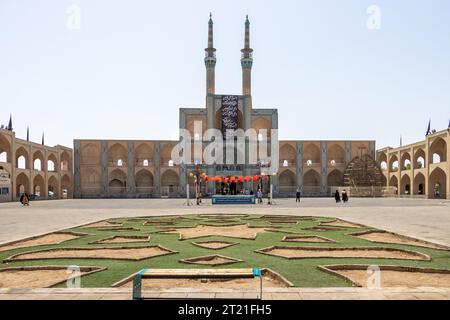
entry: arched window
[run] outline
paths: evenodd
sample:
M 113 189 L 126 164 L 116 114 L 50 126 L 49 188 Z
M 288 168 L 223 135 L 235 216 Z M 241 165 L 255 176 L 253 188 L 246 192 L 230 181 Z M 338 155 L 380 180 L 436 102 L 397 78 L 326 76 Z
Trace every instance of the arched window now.
M 425 159 L 421 156 L 419 157 L 418 157 L 416 161 L 417 169 L 420 169 L 425 167 Z
M 118 159 L 117 164 L 118 167 L 122 167 L 123 165 L 123 160 L 122 159 Z
M 171 160 L 168 162 L 168 166 L 171 167 L 175 166 L 174 165 L 174 161 L 172 160 Z
M 336 161 L 335 160 L 331 160 L 330 163 L 331 166 L 336 166 Z
M 39 159 L 35 159 L 33 165 L 34 170 L 36 170 L 41 171 L 42 167 L 41 169 L 41 160 Z
M 441 158 L 439 154 L 435 153 L 434 155 L 433 153 L 433 158 L 432 158 L 434 165 L 435 163 L 439 163 L 441 162 Z
M 25 155 L 24 157 L 23 155 L 19 157 L 17 161 L 18 161 L 17 167 L 20 169 L 26 169 L 26 160 Z
M 47 170 L 51 172 L 54 172 L 55 170 L 55 165 L 53 161 L 52 160 L 48 160 L 47 167 L 48 167 Z
M 381 169 L 384 171 L 388 169 L 388 166 L 386 161 L 382 161 L 380 165 Z
M 392 163 L 392 168 L 391 168 L 393 172 L 397 172 L 399 168 L 399 163 L 397 160 Z
M 0 154 L 0 162 L 7 162 L 7 152 L 3 152 L 1 153 Z
M 284 160 L 283 163 L 283 167 L 288 167 L 289 165 L 289 164 L 288 160 Z
M 307 166 L 312 166 L 313 163 L 312 160 L 307 160 L 306 162 Z
M 406 170 L 410 170 L 411 168 L 411 161 L 408 159 L 405 160 L 403 166 L 404 164 L 404 169 Z
M 146 167 L 150 166 L 149 165 L 149 162 L 146 158 L 143 162 L 143 166 Z

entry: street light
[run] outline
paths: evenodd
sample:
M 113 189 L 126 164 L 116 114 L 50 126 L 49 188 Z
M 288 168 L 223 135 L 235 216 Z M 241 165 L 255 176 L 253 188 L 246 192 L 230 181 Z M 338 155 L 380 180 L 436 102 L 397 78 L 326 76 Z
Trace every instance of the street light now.
M 199 198 L 199 192 L 201 185 L 201 177 L 206 177 L 206 173 L 201 171 L 201 166 L 198 164 L 197 163 L 194 171 L 189 173 L 189 176 L 194 178 L 195 191 L 197 204 L 198 206 L 201 201 Z
M 268 202 L 269 205 L 273 204 L 273 186 L 272 181 L 273 177 L 277 176 L 277 172 L 275 172 L 269 175 L 269 182 L 270 190 Z

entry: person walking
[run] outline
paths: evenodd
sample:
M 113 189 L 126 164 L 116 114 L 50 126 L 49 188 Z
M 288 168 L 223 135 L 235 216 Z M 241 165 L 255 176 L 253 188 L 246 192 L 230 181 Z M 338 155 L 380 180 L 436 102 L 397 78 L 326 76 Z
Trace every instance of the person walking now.
M 346 191 L 347 190 L 343 190 L 342 195 L 342 199 L 344 203 L 347 203 L 349 199 L 348 200 L 348 195 Z
M 257 193 L 258 203 L 259 204 L 263 203 L 262 202 L 262 193 L 261 189 L 258 189 Z
M 335 195 L 335 197 L 336 203 L 340 203 L 341 201 L 341 199 L 340 194 L 338 190 L 336 190 Z
M 300 203 L 301 201 L 301 194 L 300 189 L 297 189 L 296 196 L 296 204 L 297 202 Z

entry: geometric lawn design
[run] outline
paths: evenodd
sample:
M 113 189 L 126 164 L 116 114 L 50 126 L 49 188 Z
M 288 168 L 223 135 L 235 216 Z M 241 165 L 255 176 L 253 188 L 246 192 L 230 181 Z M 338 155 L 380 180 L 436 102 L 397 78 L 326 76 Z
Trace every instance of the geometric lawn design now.
M 19 253 L 12 256 L 4 260 L 4 262 L 15 261 L 35 260 L 58 259 L 104 259 L 127 260 L 131 260 L 138 261 L 155 257 L 172 254 L 177 252 L 165 248 L 161 246 L 150 246 L 146 247 L 113 247 L 91 248 L 59 248 Z
M 232 264 L 240 262 L 242 262 L 242 260 L 216 254 L 212 255 L 199 257 L 184 259 L 180 260 L 180 262 L 190 264 L 207 265 L 212 266 L 225 265 Z
M 263 227 L 251 227 L 247 224 L 243 225 L 216 226 L 208 225 L 197 225 L 196 227 L 180 228 L 176 228 L 165 231 L 161 231 L 161 233 L 174 234 L 180 234 L 180 240 L 192 239 L 213 236 L 219 236 L 237 238 L 246 239 L 250 239 L 252 240 L 256 238 L 258 233 L 267 232 L 271 232 L 271 230 L 267 228 Z
M 383 288 L 405 287 L 414 288 L 419 287 L 450 288 L 450 270 L 426 268 L 394 266 L 385 266 L 381 265 L 376 267 L 380 270 L 380 286 Z M 325 266 L 319 266 L 320 269 L 331 274 L 341 277 L 352 283 L 353 286 L 360 287 L 367 287 L 371 283 L 368 279 L 368 271 L 371 266 L 367 265 L 329 265 Z
M 240 244 L 236 242 L 220 241 L 203 241 L 201 242 L 192 242 L 193 245 L 203 248 L 213 250 L 219 250 L 223 249 L 236 245 Z
M 450 252 L 438 245 L 419 246 L 421 241 L 405 242 L 405 241 L 388 243 L 385 238 L 392 235 L 379 230 L 363 235 L 349 234 L 349 232 L 374 230 L 369 226 L 349 231 L 350 225 L 329 226 L 337 222 L 332 217 L 282 216 L 248 215 L 235 216 L 217 215 L 213 216 L 186 215 L 164 219 L 166 216 L 137 218 L 133 217 L 109 219 L 107 224 L 90 223 L 95 226 L 85 230 L 85 225 L 57 232 L 59 239 L 42 238 L 44 247 L 33 246 L 33 242 L 26 242 L 28 246 L 1 251 L 5 247 L 0 247 L 0 261 L 14 262 L 14 267 L 48 266 L 48 259 L 55 259 L 55 264 L 65 266 L 73 264 L 84 266 L 94 265 L 106 269 L 100 273 L 91 274 L 83 280 L 83 288 L 102 288 L 107 287 L 143 268 L 153 269 L 158 268 L 170 269 L 199 268 L 220 268 L 221 263 L 235 263 L 225 267 L 251 268 L 256 266 L 262 268 L 272 268 L 296 286 L 307 287 L 337 287 L 352 285 L 339 275 L 326 272 L 318 267 L 326 261 L 326 265 L 348 265 L 352 264 L 383 265 L 382 261 L 389 261 L 389 265 L 400 267 L 412 266 L 437 270 L 450 269 Z M 223 247 L 225 255 L 204 256 Z M 373 241 L 375 236 L 383 236 L 384 245 Z M 421 276 L 431 278 L 436 276 L 430 273 L 421 273 Z M 77 234 L 77 238 L 60 239 L 62 234 L 72 237 Z M 59 279 L 58 272 L 46 272 L 55 275 L 55 280 Z M 183 258 L 187 258 L 188 266 L 179 260 Z M 287 249 L 287 257 L 278 255 Z M 201 285 L 188 280 L 185 284 Z M 145 221 L 157 222 L 144 226 Z M 239 287 L 238 282 L 228 284 Z M 166 227 L 167 221 L 175 224 Z M 208 284 L 220 286 L 221 282 Z M 0 269 L 11 267 L 3 264 Z M 147 239 L 151 235 L 151 247 Z M 178 288 L 175 280 L 173 288 Z M 189 242 L 181 240 L 195 239 Z M 62 243 L 58 240 L 68 240 Z

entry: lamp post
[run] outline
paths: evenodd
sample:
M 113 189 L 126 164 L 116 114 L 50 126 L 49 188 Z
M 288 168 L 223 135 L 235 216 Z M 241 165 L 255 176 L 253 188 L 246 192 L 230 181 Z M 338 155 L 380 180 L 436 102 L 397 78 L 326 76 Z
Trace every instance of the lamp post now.
M 202 177 L 206 177 L 206 173 L 201 171 L 201 166 L 198 164 L 197 164 L 194 171 L 190 172 L 189 175 L 189 176 L 194 178 L 194 182 L 196 199 L 197 205 L 199 205 L 201 201 L 200 197 L 199 196 L 199 191 L 201 191 L 201 179 Z
M 269 179 L 269 185 L 270 189 L 269 194 L 268 204 L 271 205 L 273 204 L 273 177 L 277 176 L 277 172 L 275 172 L 273 173 L 268 175 Z

